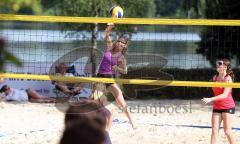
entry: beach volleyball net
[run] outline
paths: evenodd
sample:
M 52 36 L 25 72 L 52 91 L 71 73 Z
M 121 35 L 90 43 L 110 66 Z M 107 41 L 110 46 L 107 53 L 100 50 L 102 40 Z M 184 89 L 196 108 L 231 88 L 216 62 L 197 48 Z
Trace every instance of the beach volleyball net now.
M 55 77 L 49 76 L 55 74 L 57 65 L 63 62 L 68 66 L 70 71 L 74 73 L 76 77 L 72 78 L 64 78 L 64 80 L 83 82 L 102 82 L 107 83 L 116 82 L 123 85 L 124 88 L 129 95 L 138 91 L 137 95 L 154 95 L 159 96 L 172 95 L 171 97 L 188 95 L 190 98 L 202 94 L 202 87 L 211 87 L 215 86 L 240 88 L 237 78 L 235 83 L 214 83 L 210 82 L 215 72 L 215 64 L 217 59 L 223 58 L 227 58 L 231 60 L 232 67 L 237 73 L 239 65 L 240 43 L 239 28 L 240 24 L 240 20 L 225 20 L 171 19 L 117 18 L 70 17 L 52 16 L 37 16 L 15 15 L 0 14 L 0 36 L 5 42 L 4 51 L 8 51 L 17 57 L 22 63 L 22 67 L 18 67 L 6 60 L 5 71 L 0 75 L 10 82 L 21 81 L 33 81 L 37 83 L 55 80 Z M 116 79 L 103 79 L 94 77 L 96 73 L 103 54 L 106 49 L 104 30 L 109 22 L 116 23 L 111 36 L 114 42 L 121 35 L 128 37 L 130 41 L 126 57 L 128 65 L 128 75 L 121 75 Z M 6 58 L 3 51 L 0 59 Z M 182 85 L 184 88 L 177 88 Z M 194 87 L 198 87 L 193 90 L 190 90 Z M 49 87 L 47 87 L 41 90 L 43 91 Z M 170 88 L 165 86 L 174 86 Z

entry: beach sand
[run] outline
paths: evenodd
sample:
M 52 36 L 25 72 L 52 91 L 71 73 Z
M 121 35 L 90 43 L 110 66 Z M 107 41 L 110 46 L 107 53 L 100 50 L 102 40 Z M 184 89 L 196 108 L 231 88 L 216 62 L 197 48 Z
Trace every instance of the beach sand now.
M 203 105 L 200 100 L 136 100 L 134 101 L 128 101 L 128 109 L 132 113 L 137 125 L 137 129 L 133 130 L 127 120 L 127 119 L 120 110 L 116 106 L 116 114 L 110 134 L 113 144 L 206 144 L 210 143 L 211 129 L 211 115 L 212 108 L 211 104 L 207 105 Z M 6 102 L 0 102 L 0 144 L 14 144 L 18 143 L 31 144 L 58 144 L 64 129 L 64 113 L 62 112 L 53 104 L 22 103 Z M 240 143 L 240 109 L 237 107 L 234 117 L 233 130 L 237 143 Z M 221 128 L 219 137 L 221 143 L 224 144 L 228 142 Z M 236 103 L 238 107 L 240 107 L 240 103 Z

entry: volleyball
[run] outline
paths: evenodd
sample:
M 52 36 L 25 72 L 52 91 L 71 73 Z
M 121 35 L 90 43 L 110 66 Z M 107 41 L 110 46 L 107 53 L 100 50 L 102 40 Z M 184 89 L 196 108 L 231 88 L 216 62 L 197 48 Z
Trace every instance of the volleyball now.
M 113 17 L 118 18 L 122 18 L 123 16 L 123 9 L 119 6 L 113 6 L 110 10 L 110 12 L 109 12 L 112 18 Z

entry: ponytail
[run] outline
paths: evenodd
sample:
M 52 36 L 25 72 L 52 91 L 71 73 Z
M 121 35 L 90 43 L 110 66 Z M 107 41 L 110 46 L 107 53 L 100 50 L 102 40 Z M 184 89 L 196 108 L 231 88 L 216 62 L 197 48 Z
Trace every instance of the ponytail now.
M 233 82 L 235 77 L 235 76 L 233 71 L 230 66 L 228 66 L 226 71 L 227 73 L 227 77 L 229 75 L 232 79 Z

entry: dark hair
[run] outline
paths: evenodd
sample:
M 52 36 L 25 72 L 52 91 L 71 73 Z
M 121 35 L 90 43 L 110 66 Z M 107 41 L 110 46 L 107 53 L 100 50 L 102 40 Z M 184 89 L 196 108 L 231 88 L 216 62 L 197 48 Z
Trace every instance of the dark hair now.
M 223 61 L 223 63 L 226 67 L 227 66 L 226 74 L 227 72 L 226 76 L 230 76 L 232 79 L 233 82 L 235 77 L 235 76 L 233 71 L 231 67 L 231 63 L 230 60 L 229 60 L 225 58 L 219 60 Z M 218 72 L 217 75 L 218 77 Z
M 0 90 L 1 93 L 7 91 L 9 87 L 7 86 L 9 85 L 3 85 Z
M 65 68 L 67 71 L 67 65 L 63 62 L 59 63 L 55 68 L 55 72 L 57 73 L 61 73 L 61 71 Z
M 102 129 L 97 126 L 97 124 L 92 121 L 80 121 L 82 122 L 77 122 L 70 126 L 66 128 L 64 132 L 60 141 L 60 144 L 81 144 L 79 143 L 88 144 L 103 144 L 105 140 L 105 133 Z
M 107 122 L 107 118 L 103 111 L 105 109 L 103 105 L 98 101 L 94 100 L 83 100 L 85 101 L 80 101 L 76 103 L 72 104 L 66 112 L 65 117 L 65 125 L 66 127 L 70 125 L 76 121 L 79 122 L 87 122 L 91 121 L 97 124 L 101 129 L 105 130 Z
M 62 137 L 60 144 L 75 144 L 79 143 L 94 144 L 102 144 L 105 140 L 105 130 L 107 122 L 107 118 L 103 111 L 105 111 L 102 109 L 106 109 L 101 102 L 100 102 L 96 100 L 84 100 L 72 103 L 66 112 L 65 117 L 65 130 Z

